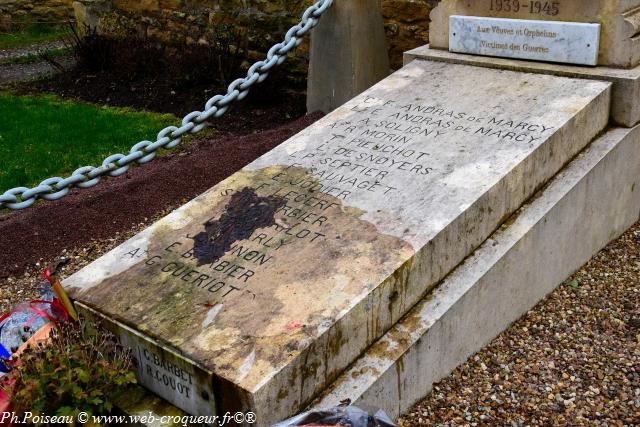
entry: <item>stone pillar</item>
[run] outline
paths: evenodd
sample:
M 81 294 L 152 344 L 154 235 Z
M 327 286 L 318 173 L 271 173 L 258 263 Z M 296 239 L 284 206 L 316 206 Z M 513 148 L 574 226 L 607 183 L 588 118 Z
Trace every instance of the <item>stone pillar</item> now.
M 332 7 L 327 11 L 316 28 L 312 31 L 310 65 L 308 82 L 307 107 L 308 112 L 321 111 L 328 113 L 381 80 L 390 73 L 388 53 L 385 43 L 385 35 L 382 15 L 380 9 L 380 0 L 336 0 Z
M 7 14 L 0 12 L 0 31 L 4 31 L 9 32 L 11 29 L 11 16 Z
M 73 7 L 78 28 L 81 33 L 87 28 L 91 30 L 95 30 L 99 29 L 100 17 L 111 10 L 112 6 L 112 0 L 79 0 L 73 2 Z

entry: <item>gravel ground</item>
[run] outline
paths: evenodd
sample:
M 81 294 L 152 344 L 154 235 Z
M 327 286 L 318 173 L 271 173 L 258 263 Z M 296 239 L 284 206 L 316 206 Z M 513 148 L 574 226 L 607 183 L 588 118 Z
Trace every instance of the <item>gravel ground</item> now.
M 46 61 L 42 60 L 37 60 L 32 62 L 21 64 L 0 65 L 0 85 L 32 80 L 60 71 Z M 60 48 L 65 46 L 65 40 L 51 41 L 53 42 L 42 43 L 14 49 L 0 50 L 0 60 L 15 59 L 25 57 L 45 51 Z M 74 57 L 67 56 L 56 59 L 65 69 L 71 68 L 75 62 Z
M 51 50 L 61 48 L 66 46 L 65 40 L 58 40 L 44 43 L 34 44 L 29 46 L 11 49 L 0 50 L 0 60 L 18 58 L 25 57 L 30 55 L 39 53 L 47 50 Z
M 578 272 L 480 352 L 434 387 L 434 391 L 399 421 L 401 427 L 424 426 L 640 426 L 640 222 L 619 239 L 600 252 Z M 59 257 L 69 260 L 60 272 L 64 278 L 116 246 L 173 209 L 169 208 L 126 232 L 104 241 L 93 241 L 84 247 L 62 251 Z M 9 277 L 0 288 L 0 310 L 4 311 L 17 302 L 35 297 L 35 291 L 45 261 L 28 269 L 21 277 Z
M 32 266 L 27 268 L 25 272 L 19 276 L 12 276 L 0 280 L 0 313 L 7 312 L 21 302 L 39 298 L 38 285 L 43 279 L 44 268 L 52 263 L 63 262 L 58 271 L 59 276 L 63 278 L 68 277 L 102 255 L 121 244 L 153 223 L 177 208 L 180 204 L 176 205 L 166 209 L 145 221 L 138 224 L 126 232 L 114 233 L 113 237 L 105 240 L 93 240 L 82 247 L 63 249 L 58 256 L 47 260 L 42 259 Z
M 620 238 L 601 251 L 580 270 L 523 317 L 448 377 L 435 386 L 433 391 L 400 420 L 401 427 L 419 426 L 640 426 L 640 222 Z
M 6 65 L 0 66 L 0 85 L 28 81 L 41 78 L 60 71 L 55 67 L 46 61 L 36 61 L 31 63 Z M 66 69 L 70 69 L 75 63 L 75 59 L 71 56 L 66 56 L 55 59 Z

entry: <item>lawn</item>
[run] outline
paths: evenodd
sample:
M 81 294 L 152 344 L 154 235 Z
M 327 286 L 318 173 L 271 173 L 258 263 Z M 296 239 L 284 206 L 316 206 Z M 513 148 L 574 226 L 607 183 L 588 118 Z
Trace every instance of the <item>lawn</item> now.
M 107 155 L 118 153 L 128 153 L 131 146 L 142 140 L 155 140 L 158 131 L 169 125 L 179 124 L 179 120 L 171 115 L 132 111 L 127 109 L 104 107 L 60 99 L 52 95 L 40 96 L 18 96 L 5 92 L 0 92 L 0 194 L 10 188 L 21 186 L 32 186 L 51 176 L 66 176 L 79 167 L 87 165 L 99 166 Z
M 0 50 L 17 48 L 37 43 L 41 43 L 60 39 L 70 35 L 70 30 L 66 28 L 59 28 L 43 24 L 37 24 L 18 31 L 14 31 L 10 33 L 0 33 Z

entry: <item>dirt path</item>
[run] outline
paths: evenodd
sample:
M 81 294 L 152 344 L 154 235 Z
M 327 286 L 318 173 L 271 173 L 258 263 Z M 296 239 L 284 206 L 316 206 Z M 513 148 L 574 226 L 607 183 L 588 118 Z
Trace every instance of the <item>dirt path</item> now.
M 8 64 L 1 65 L 1 63 L 8 60 L 24 58 L 46 51 L 64 47 L 66 43 L 62 40 L 47 42 L 14 49 L 0 50 L 0 86 L 14 83 L 23 82 L 39 79 L 48 75 L 62 71 L 48 62 L 44 60 L 37 59 L 26 63 Z M 75 63 L 74 59 L 71 55 L 55 58 L 59 65 L 65 70 L 70 69 Z
M 60 70 L 46 61 L 38 61 L 24 64 L 0 65 L 0 85 L 20 82 L 24 82 L 41 78 L 60 71 Z M 71 57 L 61 57 L 56 59 L 65 69 L 71 68 L 76 61 Z
M 10 59 L 15 59 L 25 57 L 45 51 L 65 47 L 65 40 L 58 40 L 44 43 L 35 44 L 19 48 L 11 49 L 0 50 L 0 61 Z

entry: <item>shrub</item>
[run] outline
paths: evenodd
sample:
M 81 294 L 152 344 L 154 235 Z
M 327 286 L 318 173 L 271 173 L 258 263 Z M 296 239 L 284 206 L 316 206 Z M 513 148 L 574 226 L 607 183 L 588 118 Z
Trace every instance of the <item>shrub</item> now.
M 223 20 L 215 23 L 207 29 L 207 37 L 210 41 L 209 48 L 205 56 L 209 63 L 213 62 L 220 83 L 228 82 L 240 76 L 243 62 L 247 60 L 250 34 L 247 28 L 251 28 L 253 21 L 246 22 L 244 28 L 237 25 L 239 18 L 238 12 L 231 20 Z
M 132 359 L 129 351 L 124 349 L 117 341 L 114 335 L 102 329 L 86 324 L 81 325 L 66 323 L 52 330 L 50 342 L 32 346 L 23 352 L 19 360 L 10 361 L 12 369 L 4 383 L 4 388 L 13 387 L 12 401 L 15 412 L 21 414 L 27 411 L 37 415 L 77 415 L 81 410 L 91 415 L 103 415 L 111 412 L 113 400 L 124 393 L 129 385 L 135 383 L 135 374 L 131 371 Z
M 97 30 L 89 27 L 85 27 L 84 35 L 81 35 L 75 25 L 70 25 L 73 36 L 68 47 L 70 47 L 77 61 L 79 67 L 95 72 L 105 70 L 110 66 L 114 59 L 115 53 L 112 44 L 108 39 L 97 34 Z
M 72 38 L 67 41 L 67 47 L 73 54 L 77 62 L 78 69 L 89 72 L 101 72 L 106 71 L 112 73 L 124 81 L 134 81 L 138 79 L 151 79 L 163 76 L 182 84 L 205 83 L 228 84 L 231 80 L 240 76 L 247 61 L 248 51 L 248 32 L 229 22 L 219 22 L 209 27 L 207 31 L 208 44 L 200 44 L 185 46 L 164 44 L 147 37 L 131 35 L 125 38 L 113 38 L 100 34 L 94 29 L 87 27 L 82 31 L 71 25 Z M 41 57 L 63 72 L 65 68 L 51 55 L 43 53 Z

